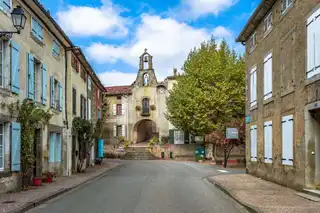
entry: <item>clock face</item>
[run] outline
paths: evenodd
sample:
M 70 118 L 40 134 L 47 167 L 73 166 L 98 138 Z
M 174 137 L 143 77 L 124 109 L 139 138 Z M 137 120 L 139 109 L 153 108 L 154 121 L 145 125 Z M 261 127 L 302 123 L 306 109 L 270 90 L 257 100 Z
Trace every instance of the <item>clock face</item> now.
M 159 91 L 160 93 L 164 93 L 164 88 L 160 88 Z

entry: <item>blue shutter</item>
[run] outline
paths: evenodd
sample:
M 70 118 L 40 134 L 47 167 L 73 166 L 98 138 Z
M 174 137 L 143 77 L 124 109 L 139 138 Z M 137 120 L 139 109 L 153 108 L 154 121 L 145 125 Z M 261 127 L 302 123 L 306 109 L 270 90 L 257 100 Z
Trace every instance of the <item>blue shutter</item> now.
M 19 94 L 20 86 L 20 48 L 17 44 L 12 41 L 11 40 L 12 49 L 11 54 L 12 58 L 11 63 L 11 84 L 11 89 L 13 93 Z
M 104 140 L 102 139 L 98 139 L 98 156 L 99 158 L 103 158 L 104 156 Z
M 35 37 L 38 37 L 37 32 L 37 26 L 38 24 L 36 20 L 32 17 L 32 24 L 31 22 L 32 26 L 32 32 Z
M 55 162 L 61 162 L 62 146 L 61 139 L 62 141 L 61 136 L 61 134 L 56 134 L 56 138 L 55 149 Z
M 20 168 L 21 163 L 20 159 L 21 145 L 21 127 L 20 123 L 11 122 L 11 137 L 12 141 L 11 158 L 11 171 L 14 172 L 22 170 Z
M 101 113 L 99 108 L 98 111 L 98 119 L 101 119 Z
M 52 75 L 50 78 L 50 91 L 51 89 L 50 94 L 50 104 L 51 102 L 50 106 L 53 108 L 55 107 L 55 98 L 54 100 L 55 95 L 54 82 L 54 78 Z
M 2 6 L 3 7 L 5 11 L 10 12 L 11 8 L 10 0 L 0 0 L 1 2 L 0 1 L 0 6 Z
M 51 163 L 55 162 L 55 147 L 56 137 L 56 133 L 50 133 L 49 140 L 49 162 Z
M 42 64 L 42 99 L 41 97 L 42 101 L 42 104 L 46 104 L 47 99 L 46 95 L 47 91 L 47 72 L 46 65 L 44 64 Z
M 43 39 L 43 28 L 38 21 L 37 25 L 37 29 L 38 39 L 42 41 Z
M 63 106 L 62 108 L 63 104 L 63 91 L 61 83 L 59 82 L 58 86 L 59 88 L 59 109 L 61 113 Z
M 34 100 L 34 82 L 35 78 L 34 74 L 34 58 L 32 54 L 28 53 L 27 55 L 28 61 L 28 70 L 27 74 L 28 74 L 27 78 L 28 86 L 28 90 L 27 97 L 32 100 Z

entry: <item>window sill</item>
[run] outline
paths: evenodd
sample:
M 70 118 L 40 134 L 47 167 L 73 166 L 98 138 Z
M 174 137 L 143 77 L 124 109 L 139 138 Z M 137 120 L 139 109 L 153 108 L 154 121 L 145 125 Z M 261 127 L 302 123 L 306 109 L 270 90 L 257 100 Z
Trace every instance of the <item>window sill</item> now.
M 294 92 L 295 90 L 295 88 L 293 87 L 289 87 L 288 89 L 284 90 L 281 91 L 280 96 L 281 97 L 287 96 L 288 95 Z
M 141 116 L 145 116 L 146 117 L 150 116 L 150 113 L 141 113 Z
M 266 105 L 274 101 L 273 97 L 272 97 L 270 98 L 269 98 L 263 101 L 263 104 Z
M 6 97 L 12 97 L 12 93 L 10 89 L 4 88 L 0 88 L 0 94 Z
M 258 107 L 257 103 L 256 105 L 250 107 L 250 111 L 256 110 Z
M 315 83 L 315 82 L 320 80 L 320 74 L 317 74 L 311 77 L 312 78 L 305 79 L 305 86 L 308 86 L 310 84 Z
M 262 40 L 263 40 L 273 31 L 273 27 L 271 27 L 271 28 L 267 30 L 264 34 L 264 36 Z
M 30 37 L 37 43 L 41 46 L 43 47 L 45 44 L 44 45 L 43 41 L 39 40 L 38 38 L 34 36 L 32 32 L 30 32 Z

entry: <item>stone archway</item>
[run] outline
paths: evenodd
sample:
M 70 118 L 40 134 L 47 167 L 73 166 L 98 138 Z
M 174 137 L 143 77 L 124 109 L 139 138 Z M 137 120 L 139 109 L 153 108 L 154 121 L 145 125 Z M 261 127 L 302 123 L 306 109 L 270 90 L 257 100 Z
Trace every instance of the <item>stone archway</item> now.
M 149 119 L 145 119 L 138 121 L 134 126 L 133 131 L 134 135 L 134 139 L 135 143 L 139 143 L 148 142 L 153 137 L 157 137 L 157 130 L 156 123 L 153 121 Z

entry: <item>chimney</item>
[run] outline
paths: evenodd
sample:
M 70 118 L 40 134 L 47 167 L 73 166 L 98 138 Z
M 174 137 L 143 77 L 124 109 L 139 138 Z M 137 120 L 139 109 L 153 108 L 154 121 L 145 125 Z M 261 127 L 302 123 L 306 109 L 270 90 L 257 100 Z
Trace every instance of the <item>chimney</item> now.
M 174 76 L 177 76 L 177 69 L 175 68 L 174 67 L 173 72 Z

